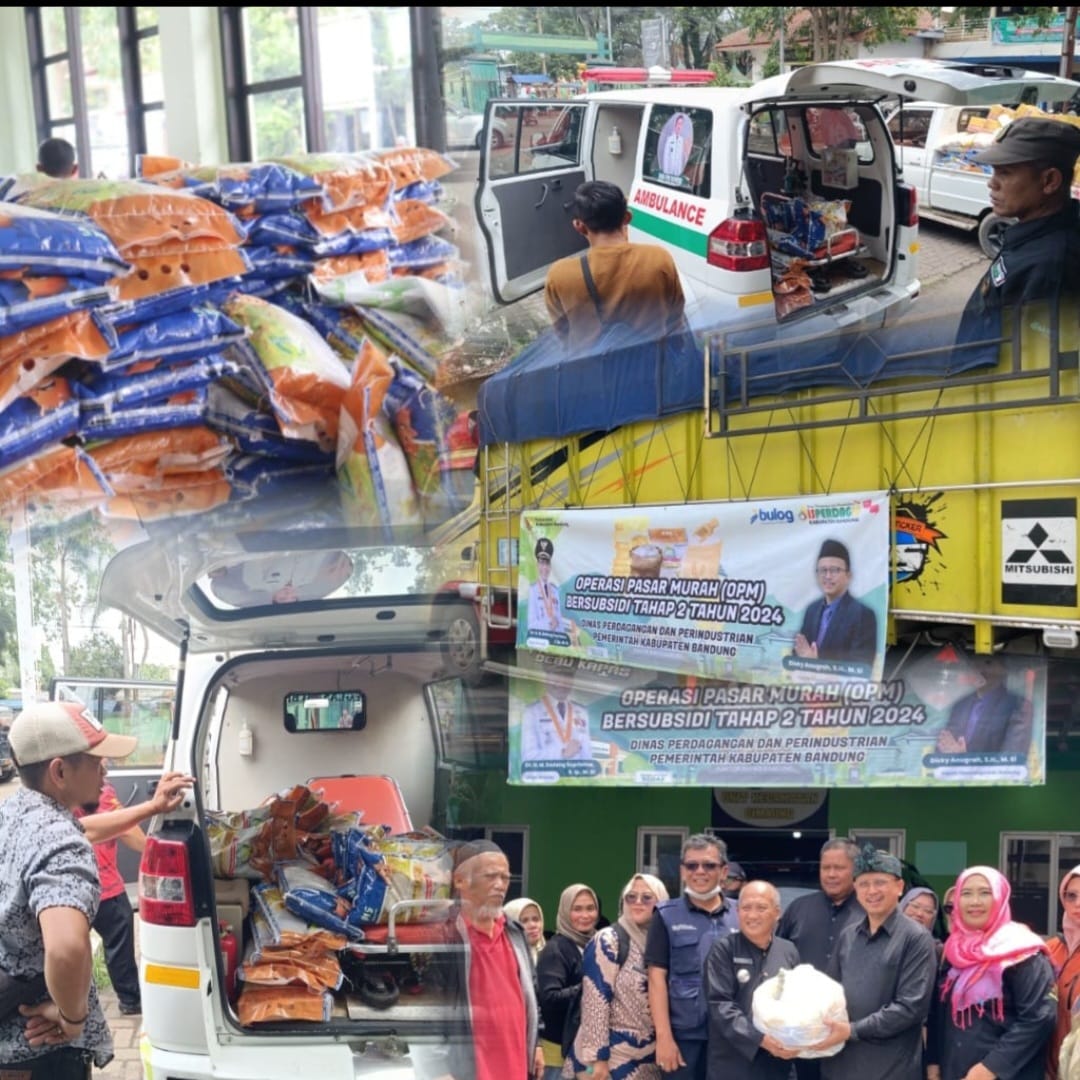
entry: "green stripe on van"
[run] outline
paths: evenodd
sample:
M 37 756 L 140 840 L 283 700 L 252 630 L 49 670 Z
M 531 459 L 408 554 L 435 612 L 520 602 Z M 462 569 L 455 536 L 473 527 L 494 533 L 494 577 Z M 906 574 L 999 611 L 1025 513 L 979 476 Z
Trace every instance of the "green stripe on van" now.
M 707 235 L 684 226 L 652 214 L 632 205 L 632 217 L 631 226 L 662 242 L 685 249 L 693 254 L 706 258 L 708 239 Z

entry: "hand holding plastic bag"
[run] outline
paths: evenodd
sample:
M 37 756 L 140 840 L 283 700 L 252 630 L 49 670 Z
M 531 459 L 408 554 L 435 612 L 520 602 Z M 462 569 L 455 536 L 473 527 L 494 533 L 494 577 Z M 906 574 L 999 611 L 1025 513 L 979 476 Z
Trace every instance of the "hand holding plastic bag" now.
M 756 1029 L 775 1038 L 786 1047 L 800 1049 L 799 1057 L 805 1059 L 833 1056 L 841 1050 L 842 1044 L 826 1050 L 809 1050 L 829 1036 L 828 1022 L 848 1022 L 844 991 L 839 983 L 807 964 L 801 964 L 792 970 L 783 970 L 757 988 L 752 999 L 752 1019 Z

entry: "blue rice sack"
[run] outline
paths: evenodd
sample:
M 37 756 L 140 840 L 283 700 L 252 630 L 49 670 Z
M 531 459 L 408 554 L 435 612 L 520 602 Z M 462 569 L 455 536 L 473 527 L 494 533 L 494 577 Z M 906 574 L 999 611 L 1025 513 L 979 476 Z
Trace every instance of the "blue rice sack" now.
M 218 353 L 234 342 L 242 340 L 246 334 L 246 330 L 215 307 L 201 305 L 184 310 L 174 311 L 148 322 L 131 322 L 118 326 L 117 346 L 104 363 L 105 368 L 125 367 L 141 360 L 164 359 L 174 362 L 196 359 Z
M 341 934 L 355 941 L 363 940 L 364 935 L 359 922 L 359 912 L 345 899 L 340 896 L 331 884 L 304 864 L 297 862 L 277 863 L 276 870 L 277 879 L 287 911 L 307 922 Z
M 76 434 L 79 420 L 79 400 L 64 377 L 54 377 L 46 380 L 27 393 L 18 398 L 0 414 L 0 469 L 32 457 L 44 448 Z
M 97 306 L 111 299 L 108 286 L 89 278 L 56 276 L 21 275 L 16 278 L 0 278 L 0 337 L 33 327 L 82 309 Z
M 4 203 L 0 210 L 0 270 L 17 270 L 36 275 L 57 275 L 74 276 L 98 283 L 104 283 L 129 271 L 130 267 L 104 231 L 89 220 L 13 203 Z

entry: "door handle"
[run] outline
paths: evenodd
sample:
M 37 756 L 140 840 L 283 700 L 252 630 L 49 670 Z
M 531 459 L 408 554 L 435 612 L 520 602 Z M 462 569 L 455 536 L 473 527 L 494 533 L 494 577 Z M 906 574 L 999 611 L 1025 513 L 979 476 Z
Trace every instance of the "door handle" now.
M 541 188 L 541 192 L 540 201 L 533 205 L 535 209 L 539 209 L 545 203 L 549 190 L 549 183 L 543 182 Z

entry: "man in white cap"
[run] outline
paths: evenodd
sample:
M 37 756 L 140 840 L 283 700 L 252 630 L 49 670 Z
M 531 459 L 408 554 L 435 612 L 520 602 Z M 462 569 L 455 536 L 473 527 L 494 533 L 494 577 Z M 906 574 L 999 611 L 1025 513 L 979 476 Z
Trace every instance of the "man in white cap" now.
M 0 1068 L 18 1066 L 17 1075 L 32 1080 L 87 1080 L 92 1063 L 103 1068 L 113 1056 L 111 1037 L 93 986 L 90 926 L 97 911 L 100 889 L 93 848 L 72 813 L 77 809 L 96 810 L 104 782 L 106 758 L 124 758 L 136 748 L 136 738 L 110 733 L 79 703 L 48 702 L 31 705 L 16 718 L 10 729 L 11 747 L 23 788 L 0 806 L 0 976 L 19 1005 L 0 1017 Z

